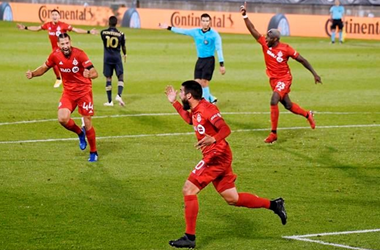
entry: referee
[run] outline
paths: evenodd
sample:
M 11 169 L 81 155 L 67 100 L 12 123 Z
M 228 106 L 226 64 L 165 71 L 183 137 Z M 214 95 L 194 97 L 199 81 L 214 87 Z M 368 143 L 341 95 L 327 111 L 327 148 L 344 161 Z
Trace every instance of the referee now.
M 334 44 L 335 42 L 336 32 L 336 28 L 338 25 L 339 31 L 339 43 L 343 43 L 343 34 L 342 36 L 343 30 L 343 16 L 345 11 L 344 7 L 340 5 L 340 0 L 335 0 L 335 5 L 330 8 L 331 18 L 332 22 L 331 29 L 331 43 Z

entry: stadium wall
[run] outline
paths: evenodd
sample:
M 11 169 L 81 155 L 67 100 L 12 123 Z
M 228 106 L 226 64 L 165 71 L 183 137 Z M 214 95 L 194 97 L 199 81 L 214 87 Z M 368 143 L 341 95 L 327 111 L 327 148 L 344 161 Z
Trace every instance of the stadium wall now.
M 1 16 L 2 20 L 9 20 L 21 22 L 27 22 L 42 23 L 50 20 L 50 11 L 57 8 L 61 14 L 61 20 L 74 25 L 92 25 L 107 26 L 109 16 L 114 15 L 118 17 L 121 26 L 130 28 L 159 29 L 159 23 L 166 23 L 173 26 L 187 28 L 200 27 L 199 18 L 204 11 L 195 10 L 165 9 L 132 8 L 122 7 L 112 8 L 104 6 L 70 5 L 14 3 L 5 3 L 6 7 Z M 308 15 L 273 13 L 249 13 L 250 18 L 254 23 L 258 30 L 264 33 L 271 28 L 279 28 L 283 36 L 318 37 L 328 37 L 330 32 L 329 29 L 330 24 L 329 15 Z M 350 16 L 345 16 L 345 27 L 346 39 L 373 39 L 380 40 L 380 18 L 374 18 Z M 206 11 L 212 16 L 212 26 L 221 33 L 233 33 L 246 34 L 248 33 L 243 20 L 239 12 L 214 11 Z M 0 2 L 0 6 L 4 7 L 4 3 Z

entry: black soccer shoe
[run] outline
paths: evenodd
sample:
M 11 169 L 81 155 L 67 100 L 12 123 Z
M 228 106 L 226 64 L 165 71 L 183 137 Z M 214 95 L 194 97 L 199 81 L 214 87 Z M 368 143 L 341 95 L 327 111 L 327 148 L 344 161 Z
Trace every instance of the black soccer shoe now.
M 169 241 L 169 245 L 173 246 L 171 247 L 182 248 L 187 248 L 191 249 L 195 248 L 196 244 L 195 245 L 195 240 L 193 241 L 188 238 L 186 234 L 185 235 L 177 240 Z
M 287 214 L 284 205 L 284 200 L 282 198 L 278 198 L 276 199 L 271 201 L 273 207 L 271 207 L 275 214 L 277 214 L 281 219 L 282 224 L 285 225 L 287 222 Z

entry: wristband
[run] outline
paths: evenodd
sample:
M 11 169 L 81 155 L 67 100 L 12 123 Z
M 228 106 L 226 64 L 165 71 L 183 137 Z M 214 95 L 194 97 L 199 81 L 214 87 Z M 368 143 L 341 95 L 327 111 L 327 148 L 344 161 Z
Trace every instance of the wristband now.
M 87 30 L 87 34 L 90 34 L 90 30 Z
M 23 28 L 26 30 L 28 30 L 28 27 L 26 26 Z
M 246 15 L 244 15 L 243 18 L 246 19 L 249 17 Z

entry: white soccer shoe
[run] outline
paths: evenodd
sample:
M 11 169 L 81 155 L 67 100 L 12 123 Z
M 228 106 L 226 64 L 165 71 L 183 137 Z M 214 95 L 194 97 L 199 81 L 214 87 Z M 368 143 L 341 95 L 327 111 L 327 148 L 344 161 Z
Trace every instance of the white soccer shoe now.
M 113 102 L 111 101 L 112 102 L 107 102 L 102 105 L 106 106 L 109 106 L 110 107 L 114 106 Z
M 124 101 L 122 100 L 121 96 L 117 95 L 115 98 L 115 100 L 119 102 L 119 105 L 124 107 L 125 105 Z
M 57 79 L 54 85 L 54 88 L 56 88 L 60 87 L 61 83 L 62 85 L 62 80 L 61 79 Z

